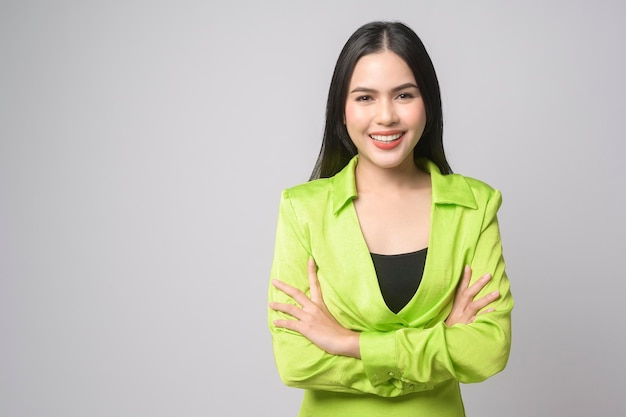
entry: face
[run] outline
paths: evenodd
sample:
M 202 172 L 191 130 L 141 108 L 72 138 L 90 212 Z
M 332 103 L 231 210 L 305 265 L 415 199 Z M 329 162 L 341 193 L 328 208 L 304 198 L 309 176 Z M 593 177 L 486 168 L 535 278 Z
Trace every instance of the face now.
M 367 55 L 358 60 L 350 81 L 345 109 L 345 123 L 350 137 L 359 152 L 359 164 L 371 164 L 377 167 L 390 169 L 401 168 L 414 168 L 413 150 L 423 133 L 426 122 L 426 114 L 423 101 L 411 70 L 404 60 L 390 50 Z

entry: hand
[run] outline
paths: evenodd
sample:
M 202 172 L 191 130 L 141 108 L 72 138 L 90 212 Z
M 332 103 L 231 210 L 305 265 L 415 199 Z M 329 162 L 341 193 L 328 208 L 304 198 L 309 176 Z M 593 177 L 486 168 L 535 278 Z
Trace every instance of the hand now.
M 471 276 L 471 268 L 466 265 L 463 275 L 456 292 L 452 309 L 445 322 L 448 327 L 458 323 L 467 324 L 474 322 L 476 318 L 477 314 L 482 314 L 494 311 L 493 307 L 478 313 L 482 309 L 497 299 L 500 296 L 498 291 L 493 292 L 475 300 L 476 295 L 484 288 L 491 278 L 491 274 L 486 274 L 470 286 L 469 284 Z
M 278 280 L 274 280 L 272 284 L 278 289 L 289 296 L 301 306 L 288 303 L 270 302 L 270 308 L 290 315 L 296 319 L 274 320 L 274 325 L 300 333 L 316 345 L 330 354 L 348 356 L 360 358 L 359 333 L 347 329 L 337 322 L 328 310 L 324 302 L 316 272 L 316 266 L 314 260 L 310 259 L 308 265 L 308 273 L 310 289 L 310 299 L 302 291 Z

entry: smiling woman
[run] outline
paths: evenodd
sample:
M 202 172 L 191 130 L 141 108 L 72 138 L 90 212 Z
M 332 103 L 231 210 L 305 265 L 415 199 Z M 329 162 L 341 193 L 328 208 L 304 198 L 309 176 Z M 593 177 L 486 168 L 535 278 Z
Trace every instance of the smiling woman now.
M 347 41 L 338 59 L 329 92 L 324 139 L 310 182 L 284 190 L 281 201 L 269 293 L 269 322 L 277 367 L 284 384 L 306 390 L 299 416 L 433 416 L 460 417 L 465 415 L 458 382 L 479 382 L 505 369 L 511 345 L 510 317 L 513 303 L 505 270 L 496 213 L 501 205 L 501 194 L 483 182 L 452 173 L 443 152 L 441 100 L 435 70 L 421 41 L 411 29 L 399 22 L 373 22 L 360 27 Z

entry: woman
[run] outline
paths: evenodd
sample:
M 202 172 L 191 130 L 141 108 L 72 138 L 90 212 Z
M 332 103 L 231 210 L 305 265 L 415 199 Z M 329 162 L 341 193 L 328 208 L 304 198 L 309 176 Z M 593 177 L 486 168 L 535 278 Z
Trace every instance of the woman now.
M 342 48 L 330 86 L 322 147 L 310 181 L 282 192 L 269 297 L 269 322 L 277 367 L 284 384 L 306 389 L 299 416 L 375 416 L 465 416 L 459 383 L 479 382 L 503 370 L 507 362 L 511 343 L 510 318 L 513 302 L 505 272 L 496 213 L 501 203 L 500 192 L 479 181 L 451 173 L 442 145 L 442 115 L 439 86 L 433 65 L 419 37 L 409 28 L 400 22 L 373 22 L 360 27 Z

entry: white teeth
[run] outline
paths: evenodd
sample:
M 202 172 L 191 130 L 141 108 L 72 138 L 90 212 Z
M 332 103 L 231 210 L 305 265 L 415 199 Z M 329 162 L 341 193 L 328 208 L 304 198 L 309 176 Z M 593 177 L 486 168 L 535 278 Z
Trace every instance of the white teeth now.
M 390 142 L 396 140 L 402 136 L 402 135 L 403 134 L 399 133 L 398 134 L 390 135 L 370 135 L 371 138 L 377 141 L 386 142 Z

